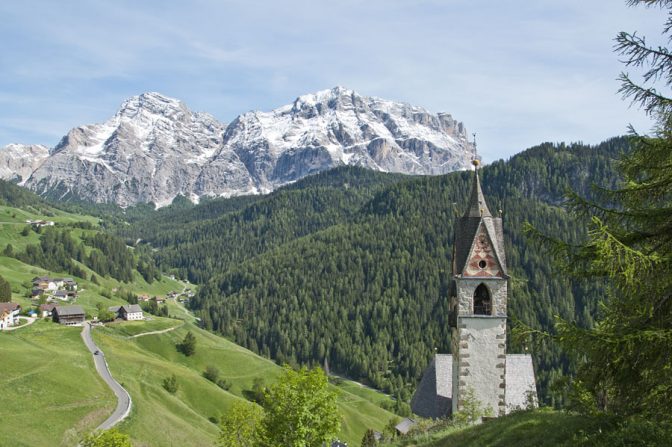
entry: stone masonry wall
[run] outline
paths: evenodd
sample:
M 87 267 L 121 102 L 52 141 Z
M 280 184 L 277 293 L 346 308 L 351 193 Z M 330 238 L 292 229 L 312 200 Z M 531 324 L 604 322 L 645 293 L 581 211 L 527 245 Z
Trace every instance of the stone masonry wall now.
M 460 411 L 464 402 L 463 399 L 468 389 L 473 389 L 476 398 L 484 408 L 491 408 L 494 416 L 503 415 L 506 409 L 505 382 L 506 360 L 506 317 L 472 316 L 459 316 L 458 321 L 459 344 L 454 352 L 453 403 L 453 412 Z
M 458 315 L 465 316 L 473 313 L 473 297 L 476 289 L 482 282 L 488 289 L 492 299 L 494 314 L 496 316 L 501 316 L 505 317 L 507 314 L 507 280 L 496 278 L 461 278 L 457 283 Z

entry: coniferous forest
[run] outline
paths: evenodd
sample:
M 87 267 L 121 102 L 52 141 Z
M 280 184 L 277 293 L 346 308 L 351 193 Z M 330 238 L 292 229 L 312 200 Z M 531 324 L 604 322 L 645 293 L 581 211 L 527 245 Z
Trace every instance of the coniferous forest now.
M 377 173 L 357 168 L 345 167 L 313 176 L 263 197 L 213 200 L 193 208 L 183 203 L 150 214 L 127 211 L 130 223 L 114 227 L 118 235 L 156 247 L 155 259 L 160 270 L 172 271 L 202 285 L 191 305 L 207 328 L 216 330 L 249 348 L 284 364 L 328 364 L 331 371 L 365 381 L 407 400 L 434 352 L 449 352 L 448 299 L 454 217 L 464 211 L 470 187 L 470 171 L 434 177 L 410 177 Z M 554 270 L 550 254 L 524 234 L 526 222 L 550 236 L 577 243 L 585 239 L 584 229 L 562 206 L 569 188 L 586 197 L 592 197 L 593 185 L 613 186 L 617 180 L 614 159 L 628 150 L 628 138 L 615 138 L 593 147 L 577 144 L 542 144 L 504 161 L 497 161 L 482 169 L 482 184 L 490 209 L 504 216 L 507 255 L 511 278 L 509 330 L 519 322 L 534 328 L 551 330 L 556 315 L 590 328 L 605 290 L 599 283 L 569 279 Z M 531 351 L 533 355 L 542 402 L 560 405 L 564 396 L 550 385 L 573 370 L 571 363 L 550 339 L 531 345 L 527 340 L 509 336 L 509 352 Z

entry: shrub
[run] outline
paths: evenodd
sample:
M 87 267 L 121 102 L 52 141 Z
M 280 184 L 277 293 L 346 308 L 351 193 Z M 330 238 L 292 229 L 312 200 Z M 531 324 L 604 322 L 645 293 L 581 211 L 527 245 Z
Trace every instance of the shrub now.
M 176 376 L 173 373 L 173 375 L 164 379 L 162 385 L 165 390 L 172 394 L 176 393 L 179 387 Z

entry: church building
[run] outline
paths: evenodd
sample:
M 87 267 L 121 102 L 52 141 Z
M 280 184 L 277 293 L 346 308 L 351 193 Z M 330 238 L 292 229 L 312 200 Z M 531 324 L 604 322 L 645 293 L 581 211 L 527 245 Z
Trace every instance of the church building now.
M 507 307 L 509 279 L 504 246 L 502 218 L 493 216 L 488 207 L 482 192 L 478 172 L 479 160 L 474 160 L 475 169 L 471 194 L 466 213 L 456 221 L 454 234 L 451 291 L 450 296 L 451 354 L 437 354 L 425 371 L 411 402 L 411 410 L 419 416 L 435 418 L 445 417 L 462 409 L 465 397 L 469 393 L 495 416 L 500 416 L 518 408 L 524 408 L 537 403 L 536 385 L 531 356 L 527 354 L 506 354 Z

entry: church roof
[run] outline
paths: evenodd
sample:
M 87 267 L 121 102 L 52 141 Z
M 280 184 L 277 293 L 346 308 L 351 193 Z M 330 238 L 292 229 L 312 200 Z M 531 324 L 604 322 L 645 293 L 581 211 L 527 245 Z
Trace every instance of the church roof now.
M 426 418 L 440 418 L 450 413 L 452 405 L 452 367 L 453 359 L 451 354 L 436 354 L 425 371 L 421 381 L 416 390 L 411 402 L 411 408 L 413 413 Z
M 416 389 L 411 401 L 411 409 L 413 413 L 426 418 L 440 418 L 448 416 L 452 410 L 452 372 L 453 359 L 451 354 L 436 354 L 424 372 L 420 383 Z M 537 403 L 536 383 L 531 355 L 527 354 L 506 354 L 505 380 L 506 412 L 508 413 L 514 410 L 527 408 L 531 400 L 536 407 Z

